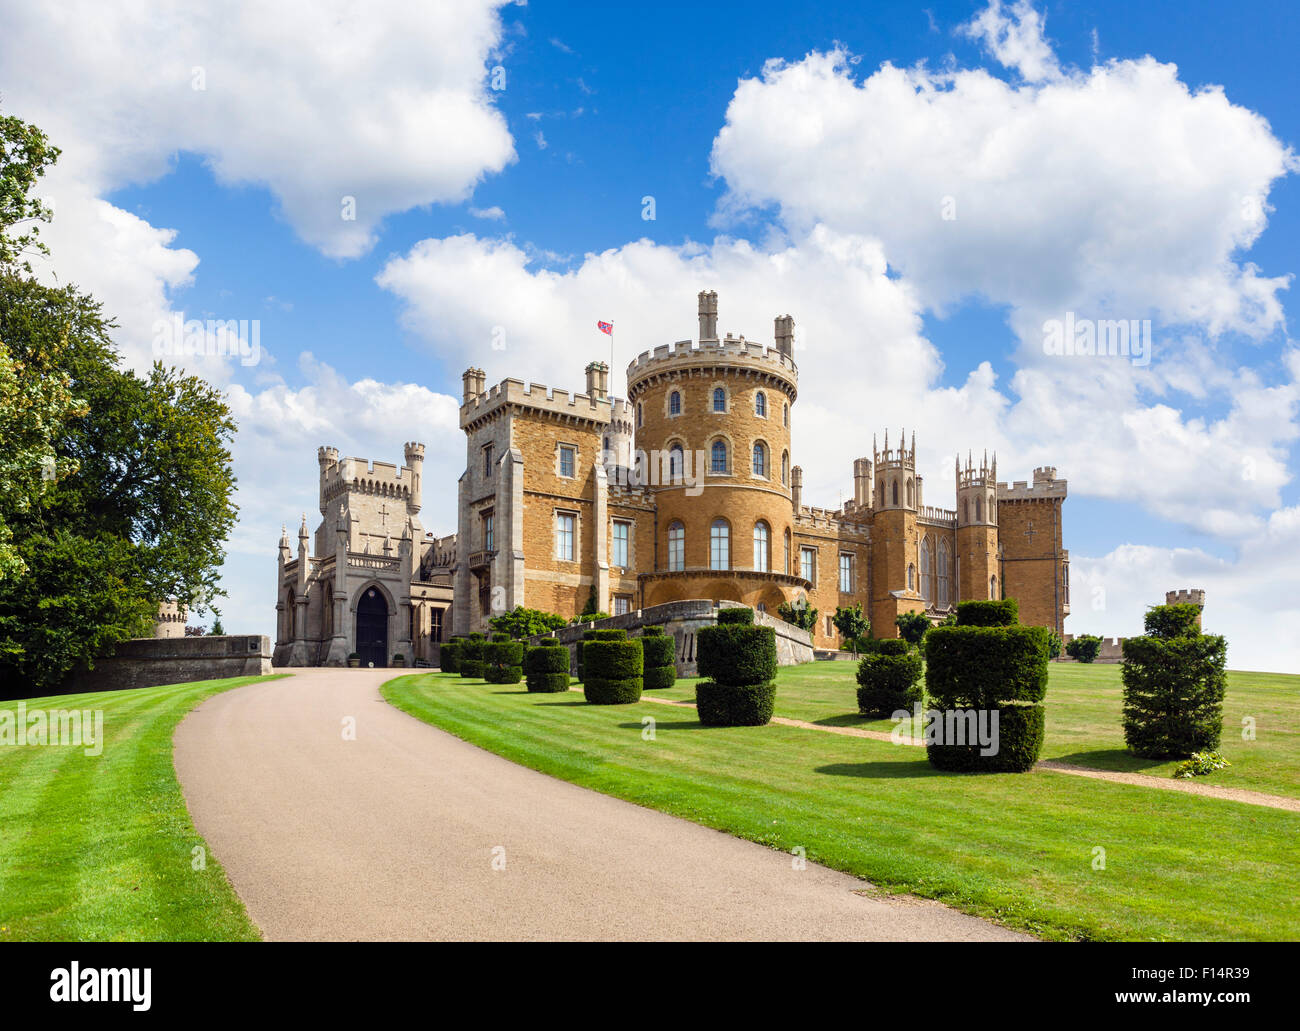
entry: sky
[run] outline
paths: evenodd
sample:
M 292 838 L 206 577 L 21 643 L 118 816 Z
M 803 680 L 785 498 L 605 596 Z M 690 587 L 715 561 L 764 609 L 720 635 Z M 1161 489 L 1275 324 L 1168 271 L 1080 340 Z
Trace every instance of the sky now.
M 927 505 L 953 506 L 953 456 L 997 452 L 999 480 L 1026 480 L 1047 464 L 1070 483 L 1064 526 L 1073 583 L 1067 632 L 1130 636 L 1168 588 L 1205 588 L 1207 628 L 1228 635 L 1230 667 L 1300 672 L 1299 351 L 1287 327 L 1300 224 L 1297 28 L 1284 3 L 1033 2 L 624 5 L 528 2 L 87 2 L 41 5 L 0 0 L 0 110 L 42 126 L 63 155 L 40 189 L 54 211 L 42 277 L 76 284 L 105 302 L 125 364 L 144 370 L 158 353 L 226 389 L 240 428 L 233 450 L 241 518 L 228 543 L 221 608 L 226 631 L 274 633 L 275 555 L 282 524 L 318 523 L 316 447 L 400 464 L 404 440 L 427 443 L 423 524 L 440 536 L 455 531 L 456 480 L 466 461 L 457 415 L 465 367 L 578 391 L 586 362 L 610 353 L 596 320 L 615 322 L 615 392 L 637 352 L 696 335 L 695 293 L 719 292 L 719 328 L 771 343 L 773 316 L 793 314 L 801 388 L 791 430 L 807 503 L 835 508 L 852 491 L 852 459 L 871 454 L 872 436 L 915 430 Z M 177 317 L 256 322 L 257 355 L 183 355 L 160 331 Z M 1049 343 L 1051 325 L 1133 323 L 1150 347 L 1141 356 L 1062 354 Z

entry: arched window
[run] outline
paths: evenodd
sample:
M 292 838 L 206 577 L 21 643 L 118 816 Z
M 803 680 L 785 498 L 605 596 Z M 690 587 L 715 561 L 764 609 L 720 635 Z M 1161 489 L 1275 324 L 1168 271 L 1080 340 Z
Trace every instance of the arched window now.
M 907 590 L 910 592 L 915 591 L 916 569 L 915 565 L 909 564 L 907 568 Z
M 758 391 L 755 396 L 755 414 L 759 417 L 766 418 L 767 414 L 767 405 L 765 393 L 762 391 Z
M 989 598 L 996 601 L 998 597 L 997 588 L 997 576 L 995 575 L 990 578 L 990 589 Z
M 669 396 L 669 414 L 672 416 L 680 415 L 682 410 L 681 401 L 681 395 L 679 391 L 673 390 Z
M 729 545 L 729 524 L 723 519 L 719 518 L 713 521 L 710 532 L 710 570 L 726 570 L 730 568 Z
M 668 570 L 673 571 L 680 571 L 685 568 L 684 557 L 684 542 L 685 536 L 684 525 L 680 522 L 672 522 L 668 529 Z
M 723 387 L 716 387 L 713 392 L 713 412 L 726 412 L 726 393 Z
M 684 476 L 684 452 L 681 444 L 673 444 L 669 451 L 669 477 L 670 483 L 680 483 Z
M 727 450 L 726 442 L 716 439 L 711 446 L 711 457 L 710 472 L 714 474 L 724 474 L 728 473 Z
M 977 496 L 975 500 L 975 522 L 978 523 L 983 521 L 982 510 L 982 497 Z
M 943 609 L 950 605 L 950 585 L 949 574 L 951 558 L 948 544 L 946 539 L 942 539 L 939 544 L 938 553 L 938 606 Z
M 788 526 L 784 532 L 784 574 L 789 575 L 791 571 L 791 534 Z
M 767 474 L 767 456 L 766 447 L 760 442 L 756 442 L 753 446 L 752 468 L 754 476 L 766 478 Z
M 769 555 L 770 535 L 768 524 L 762 520 L 754 525 L 753 540 L 753 568 L 760 572 L 768 572 L 770 567 Z
M 640 427 L 643 423 L 643 404 L 639 402 L 637 405 L 637 426 Z
M 899 506 L 899 483 L 895 480 L 892 485 L 892 502 L 894 506 Z
M 289 588 L 285 601 L 284 624 L 284 640 L 290 642 L 296 640 L 296 601 L 294 591 Z
M 878 492 L 879 496 L 879 505 L 883 508 L 885 504 L 885 483 L 882 478 L 879 482 L 879 488 Z
M 783 486 L 788 486 L 789 482 L 789 457 L 788 452 L 783 452 L 782 458 L 781 475 L 781 481 Z
M 908 508 L 913 507 L 914 502 L 913 499 L 913 481 L 910 477 L 907 482 L 906 490 L 907 502 Z
M 920 590 L 923 599 L 928 603 L 931 597 L 930 588 L 932 573 L 932 561 L 930 539 L 927 535 L 922 541 L 920 548 L 920 575 L 921 579 Z

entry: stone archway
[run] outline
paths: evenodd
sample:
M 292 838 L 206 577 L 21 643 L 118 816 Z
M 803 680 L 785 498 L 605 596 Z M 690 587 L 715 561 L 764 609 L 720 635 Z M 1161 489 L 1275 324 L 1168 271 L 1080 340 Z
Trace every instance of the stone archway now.
M 389 609 L 383 593 L 377 586 L 371 586 L 363 592 L 356 609 L 356 649 L 362 667 L 373 666 L 377 668 L 387 666 Z

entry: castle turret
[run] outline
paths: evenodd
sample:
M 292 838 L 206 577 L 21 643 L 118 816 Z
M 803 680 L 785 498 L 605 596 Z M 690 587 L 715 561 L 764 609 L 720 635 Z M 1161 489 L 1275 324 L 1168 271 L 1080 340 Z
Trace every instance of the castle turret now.
M 1183 589 L 1175 591 L 1167 591 L 1166 596 L 1166 604 L 1170 605 L 1177 604 L 1194 604 L 1203 610 L 1205 602 L 1206 593 L 1204 589 Z M 1197 616 L 1197 626 L 1201 629 L 1201 615 Z M 1051 470 L 1054 478 L 1055 470 Z M 1037 480 L 1037 470 L 1034 476 Z
M 854 459 L 854 502 L 856 507 L 861 508 L 871 507 L 872 499 L 872 460 L 864 457 Z
M 874 551 L 870 620 L 879 633 L 891 636 L 896 634 L 896 618 L 903 612 L 924 611 L 924 601 L 920 589 L 920 579 L 917 522 L 918 511 L 915 432 L 908 446 L 906 431 L 901 434 L 897 448 L 891 448 L 886 430 L 883 448 L 877 446 L 873 435 L 874 507 L 872 542 Z
M 801 466 L 795 465 L 791 471 L 791 498 L 793 511 L 797 514 L 800 510 L 802 503 L 803 474 Z
M 486 372 L 480 368 L 470 367 L 463 374 L 463 402 L 468 403 L 484 393 L 486 388 Z
M 890 449 L 886 430 L 883 449 L 878 449 L 873 436 L 874 465 L 876 484 L 876 508 L 883 511 L 892 510 L 902 510 L 915 511 L 918 506 L 916 495 L 916 449 L 914 432 L 910 449 L 907 445 L 905 430 L 896 449 Z
M 605 362 L 593 361 L 585 367 L 586 381 L 586 393 L 595 400 L 604 400 L 609 398 L 609 367 Z
M 717 324 L 718 308 L 717 295 L 715 291 L 701 291 L 698 296 L 699 338 L 701 342 L 718 340 Z
M 413 515 L 417 515 L 422 508 L 422 472 L 425 450 L 425 444 L 417 442 L 407 442 L 404 446 L 404 454 L 405 464 L 411 475 L 410 494 L 407 500 L 408 511 Z
M 990 465 L 987 454 L 977 467 L 969 453 L 965 469 L 957 456 L 955 466 L 957 509 L 956 549 L 957 560 L 958 600 L 977 600 L 996 599 L 1004 596 L 1004 587 L 999 578 L 999 555 L 997 517 L 996 454 Z
M 793 357 L 793 350 L 794 320 L 790 314 L 777 316 L 774 321 L 775 326 L 774 331 L 776 349 L 785 355 Z

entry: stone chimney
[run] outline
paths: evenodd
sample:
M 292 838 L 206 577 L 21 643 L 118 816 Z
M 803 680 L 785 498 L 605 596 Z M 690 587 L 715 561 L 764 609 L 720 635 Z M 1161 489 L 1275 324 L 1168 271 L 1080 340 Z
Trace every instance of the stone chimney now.
M 863 458 L 854 459 L 854 498 L 856 507 L 865 508 L 870 506 L 872 498 L 872 487 L 871 483 L 872 469 L 871 459 Z
M 486 388 L 486 375 L 483 369 L 471 367 L 463 373 L 463 403 L 468 403 L 484 393 Z
M 797 515 L 801 509 L 802 499 L 802 471 L 801 467 L 796 465 L 791 470 L 791 489 L 793 511 Z
M 605 363 L 594 360 L 585 367 L 586 379 L 586 392 L 592 398 L 598 400 L 608 399 L 609 366 Z
M 775 329 L 775 344 L 779 352 L 789 357 L 793 357 L 793 345 L 794 323 L 793 317 L 788 315 L 778 316 L 774 319 Z
M 718 304 L 716 291 L 701 291 L 698 296 L 699 336 L 701 342 L 718 340 L 717 326 Z

